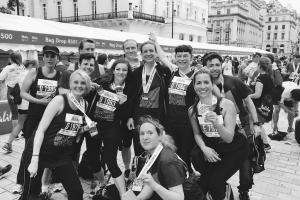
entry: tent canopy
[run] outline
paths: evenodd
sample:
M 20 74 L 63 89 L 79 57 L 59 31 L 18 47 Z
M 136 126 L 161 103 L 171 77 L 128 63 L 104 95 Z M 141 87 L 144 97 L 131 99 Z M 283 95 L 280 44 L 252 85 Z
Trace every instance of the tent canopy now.
M 58 46 L 61 52 L 76 52 L 80 41 L 87 38 L 95 40 L 96 44 L 96 50 L 101 51 L 118 53 L 122 53 L 122 43 L 127 39 L 133 39 L 140 43 L 142 43 L 148 40 L 148 36 L 136 33 L 122 32 L 113 30 L 89 27 L 67 23 L 62 23 L 53 21 L 27 17 L 0 13 L 0 49 L 7 50 L 11 49 L 14 50 L 41 50 L 43 45 L 49 44 Z M 264 54 L 271 53 L 260 49 L 249 48 L 201 43 L 178 40 L 167 38 L 157 37 L 158 41 L 165 51 L 170 52 L 174 52 L 175 47 L 182 44 L 191 45 L 194 49 L 194 54 L 202 54 L 208 51 L 216 51 L 223 54 L 240 55 L 248 55 L 257 52 Z

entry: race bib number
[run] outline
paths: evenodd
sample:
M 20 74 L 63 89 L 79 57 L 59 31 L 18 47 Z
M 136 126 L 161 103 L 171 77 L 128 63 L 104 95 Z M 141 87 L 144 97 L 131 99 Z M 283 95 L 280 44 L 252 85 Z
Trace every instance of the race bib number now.
M 56 93 L 57 89 L 57 81 L 44 79 L 38 79 L 37 84 L 37 94 L 36 92 L 37 97 L 42 98 L 52 96 L 50 97 L 54 97 Z
M 97 107 L 113 112 L 116 110 L 116 106 L 119 101 L 119 100 L 118 96 L 114 93 L 104 90 L 102 90 L 98 93 L 100 97 L 96 105 Z
M 191 80 L 186 78 L 174 76 L 174 78 L 173 78 L 169 89 L 169 93 L 172 94 L 176 94 L 184 96 L 186 96 L 186 91 L 188 87 L 191 82 Z
M 69 146 L 73 145 L 76 136 L 80 129 L 83 125 L 83 117 L 81 116 L 67 113 L 65 117 L 65 127 L 59 131 L 56 135 L 54 139 L 54 146 L 63 147 Z
M 198 119 L 199 124 L 201 129 L 206 136 L 209 137 L 220 137 L 220 136 L 217 129 L 215 127 L 212 123 L 208 122 L 205 121 L 205 116 L 199 116 Z M 222 115 L 218 115 L 218 124 L 223 124 L 223 119 Z

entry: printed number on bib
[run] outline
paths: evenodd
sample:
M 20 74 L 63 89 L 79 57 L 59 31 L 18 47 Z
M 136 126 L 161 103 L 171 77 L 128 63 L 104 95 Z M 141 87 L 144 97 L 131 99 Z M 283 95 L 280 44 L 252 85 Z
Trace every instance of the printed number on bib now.
M 184 96 L 186 95 L 186 91 L 188 87 L 191 82 L 191 80 L 186 78 L 174 76 L 174 78 L 172 80 L 171 85 L 169 89 L 169 93 L 172 94 L 176 94 Z
M 55 95 L 57 88 L 57 81 L 44 79 L 38 79 L 37 84 L 37 96 L 41 97 L 41 98 L 50 96 Z
M 65 135 L 71 137 L 75 137 L 82 126 L 83 124 L 83 118 L 82 116 L 66 113 L 66 115 L 65 120 L 66 124 L 64 128 L 65 129 L 61 129 L 58 134 Z
M 98 94 L 100 95 L 100 98 L 97 103 L 97 107 L 114 112 L 116 109 L 116 104 L 117 104 L 119 100 L 118 96 L 114 93 L 105 90 L 101 90 Z
M 220 136 L 217 129 L 215 127 L 212 123 L 208 122 L 205 121 L 205 115 L 201 116 L 199 116 L 198 119 L 199 124 L 201 129 L 206 136 L 209 137 L 220 137 Z M 218 124 L 223 124 L 223 119 L 222 115 L 218 115 Z

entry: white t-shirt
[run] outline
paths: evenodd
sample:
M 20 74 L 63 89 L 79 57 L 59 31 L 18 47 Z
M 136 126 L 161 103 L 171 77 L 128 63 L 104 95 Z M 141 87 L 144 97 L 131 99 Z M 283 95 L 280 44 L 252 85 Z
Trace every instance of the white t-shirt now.
M 20 75 L 20 78 L 19 76 L 18 82 L 20 86 L 21 87 L 25 78 L 27 75 L 27 74 L 30 70 L 25 69 Z M 22 100 L 22 101 L 20 105 L 17 105 L 18 109 L 23 110 L 28 110 L 29 102 L 27 100 L 23 99 Z
M 223 71 L 223 75 L 233 76 L 232 71 L 232 64 L 230 61 L 227 63 L 223 63 L 222 67 Z
M 282 83 L 283 88 L 284 86 L 284 91 L 282 93 L 281 98 L 281 102 L 282 104 L 284 100 L 291 97 L 291 94 L 290 94 L 292 90 L 296 89 L 300 89 L 300 86 L 295 83 L 291 81 L 286 81 Z
M 12 64 L 7 66 L 1 71 L 0 76 L 0 81 L 5 81 L 5 85 L 9 86 L 10 87 L 14 87 L 16 83 L 18 83 L 20 76 L 21 78 L 20 74 L 21 74 L 25 71 L 25 67 L 22 65 L 20 65 L 20 66 L 14 63 Z

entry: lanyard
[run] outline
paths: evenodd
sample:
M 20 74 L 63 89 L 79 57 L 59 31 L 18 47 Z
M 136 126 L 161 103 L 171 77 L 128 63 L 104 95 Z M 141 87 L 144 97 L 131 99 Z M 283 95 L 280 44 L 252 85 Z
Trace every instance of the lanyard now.
M 83 113 L 87 124 L 90 127 L 92 127 L 93 123 L 93 121 L 86 115 L 84 107 L 84 101 L 82 98 L 79 103 L 77 100 L 71 92 L 69 94 L 70 99 L 75 106 Z
M 142 81 L 143 91 L 146 95 L 149 92 L 151 84 L 152 84 L 156 71 L 156 66 L 154 66 L 150 73 L 150 76 L 147 82 L 146 79 L 146 73 L 145 66 L 143 67 L 142 76 Z

